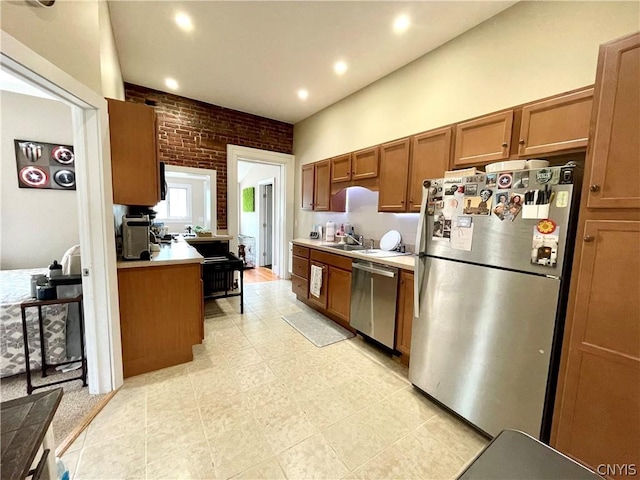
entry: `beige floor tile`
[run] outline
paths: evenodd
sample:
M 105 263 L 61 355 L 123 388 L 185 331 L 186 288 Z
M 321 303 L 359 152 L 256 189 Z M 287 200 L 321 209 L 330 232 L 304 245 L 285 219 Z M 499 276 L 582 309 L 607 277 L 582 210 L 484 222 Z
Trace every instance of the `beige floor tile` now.
M 146 417 L 146 410 L 145 401 L 136 400 L 124 405 L 119 405 L 115 408 L 109 404 L 96 416 L 87 429 L 87 433 L 84 442 L 83 448 L 87 446 L 102 442 L 107 438 L 117 438 L 128 435 L 145 427 Z
M 172 416 L 164 420 L 148 425 L 146 434 L 147 436 L 147 463 L 159 461 L 168 453 L 174 450 L 182 450 L 188 447 L 196 445 L 200 443 L 206 442 L 206 439 L 199 411 L 197 409 L 178 416 Z
M 467 426 L 461 421 L 446 412 L 441 412 L 423 425 L 416 433 L 419 438 L 430 437 L 434 437 L 447 447 L 456 451 L 458 456 L 466 461 L 474 457 L 489 442 L 485 438 Z
M 154 461 L 147 465 L 146 474 L 148 479 L 159 480 L 176 480 L 215 479 L 215 472 L 213 463 L 207 442 L 194 444 L 184 448 L 178 448 L 168 449 Z
M 227 337 L 216 339 L 214 340 L 216 345 L 220 347 L 228 353 L 234 351 L 238 351 L 243 349 L 250 348 L 252 345 L 247 339 L 244 335 L 237 337 Z
M 170 416 L 177 415 L 181 415 L 185 412 L 197 409 L 197 404 L 194 392 L 190 385 L 188 389 L 178 390 L 172 392 L 160 393 L 154 396 L 148 396 L 147 401 L 147 424 L 151 424 L 155 422 L 163 420 Z
M 273 453 L 260 427 L 256 422 L 252 421 L 240 428 L 232 429 L 209 439 L 209 445 L 214 463 L 216 478 L 221 479 L 226 479 L 245 471 L 272 457 Z
M 317 434 L 309 438 L 285 451 L 278 455 L 278 460 L 287 478 L 292 479 L 335 479 L 344 477 L 348 472 L 347 468 L 337 456 L 321 434 Z
M 395 480 L 399 479 L 406 480 L 426 480 L 422 476 L 422 472 L 408 459 L 404 456 L 400 450 L 394 447 L 390 447 L 344 478 L 350 480 L 354 479 L 365 480 Z
M 304 373 L 280 378 L 297 401 L 304 401 L 315 397 L 330 387 L 329 385 L 316 374 L 312 372 L 310 373 Z
M 78 451 L 83 447 L 85 439 L 87 434 L 88 428 L 85 428 L 80 434 L 67 449 L 65 452 L 65 455 L 71 453 Z
M 184 374 L 179 377 L 175 377 L 160 381 L 148 384 L 146 390 L 147 398 L 154 398 L 161 395 L 164 396 L 172 394 L 174 392 L 181 392 L 190 390 L 191 385 L 189 377 L 189 370 L 187 369 Z
M 201 417 L 206 437 L 210 439 L 231 430 L 247 428 L 255 422 L 251 413 L 244 403 L 235 403 L 225 407 L 215 404 L 205 406 L 200 408 Z
M 348 468 L 352 470 L 360 466 L 384 450 L 387 444 L 374 430 L 371 426 L 363 422 L 356 416 L 352 416 L 339 421 L 323 430 L 322 434 L 326 440 Z
M 352 381 L 348 381 L 341 384 L 336 387 L 341 394 L 350 404 L 353 411 L 357 412 L 369 407 L 374 404 L 382 400 L 383 396 L 371 385 L 360 378 L 357 378 Z
M 286 478 L 275 456 L 233 477 L 233 480 L 255 480 L 259 479 L 264 480 L 285 480 Z
M 359 422 L 366 424 L 372 428 L 376 434 L 384 440 L 387 446 L 406 435 L 416 428 L 406 424 L 405 421 L 399 421 L 396 412 L 390 410 L 381 402 L 371 406 L 368 408 L 359 412 L 355 415 Z
M 317 428 L 312 424 L 300 408 L 295 408 L 285 407 L 280 409 L 271 411 L 268 415 L 259 415 L 258 422 L 262 426 L 266 438 L 275 453 L 278 453 L 296 444 L 318 432 Z
M 354 413 L 350 404 L 341 394 L 337 389 L 329 388 L 314 396 L 298 402 L 302 409 L 314 425 L 320 429 L 324 428 Z
M 263 359 L 267 360 L 287 355 L 291 355 L 291 350 L 286 342 L 278 339 L 266 343 L 262 343 L 254 346 Z
M 269 383 L 258 386 L 244 392 L 246 397 L 247 406 L 253 412 L 254 417 L 258 418 L 265 415 L 269 415 L 272 411 L 285 408 L 294 409 L 299 407 L 292 395 L 283 383 L 279 381 Z
M 266 343 L 270 343 L 279 340 L 279 337 L 275 334 L 271 328 L 265 330 L 261 330 L 251 333 L 245 335 L 248 341 L 254 346 L 261 345 Z
M 382 395 L 386 396 L 396 392 L 410 385 L 410 382 L 406 379 L 399 376 L 380 365 L 376 365 L 375 367 L 366 370 L 361 373 L 358 373 L 361 378 L 377 389 Z
M 268 330 L 268 325 L 261 321 L 256 318 L 255 320 L 247 321 L 241 321 L 241 323 L 237 323 L 238 327 L 243 333 L 245 336 L 256 333 L 262 331 Z
M 360 378 L 347 367 L 339 363 L 331 363 L 316 369 L 316 373 L 330 386 L 338 386 L 346 382 L 352 382 Z
M 241 390 L 244 391 L 249 390 L 257 386 L 272 382 L 277 379 L 276 375 L 271 371 L 268 365 L 264 362 L 258 363 L 237 369 L 234 373 Z
M 226 356 L 226 362 L 230 369 L 235 369 L 247 366 L 256 364 L 264 361 L 260 354 L 255 350 L 256 349 L 252 347 L 231 353 Z
M 188 367 L 186 363 L 166 368 L 146 374 L 147 382 L 147 387 L 155 383 L 160 382 L 174 378 L 184 377 L 183 376 L 188 373 Z
M 115 442 L 113 438 L 104 442 L 86 446 L 82 449 L 76 473 L 75 479 L 80 480 L 144 479 L 145 475 L 145 428 L 118 438 Z
M 297 357 L 289 355 L 285 355 L 275 358 L 271 358 L 266 361 L 273 372 L 280 378 L 294 377 L 308 373 L 311 367 L 308 364 Z
M 434 437 L 430 435 L 423 434 L 419 436 L 415 433 L 411 433 L 394 444 L 421 474 L 422 478 L 446 479 L 453 478 L 460 468 L 464 465 L 465 461 L 456 454 L 453 449 L 447 447 Z

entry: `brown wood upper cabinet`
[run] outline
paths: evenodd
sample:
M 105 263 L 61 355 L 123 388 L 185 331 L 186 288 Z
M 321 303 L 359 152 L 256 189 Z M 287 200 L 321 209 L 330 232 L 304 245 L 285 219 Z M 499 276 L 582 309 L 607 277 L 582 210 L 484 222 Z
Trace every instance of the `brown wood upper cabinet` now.
M 381 146 L 380 165 L 380 185 L 378 211 L 385 212 L 419 212 L 422 198 L 422 184 L 424 179 L 442 177 L 449 163 L 451 148 L 452 126 L 420 134 L 410 138 L 388 143 Z
M 155 110 L 149 106 L 111 99 L 107 99 L 108 105 L 111 153 L 111 161 L 113 192 L 113 203 L 124 205 L 154 206 L 160 201 L 159 168 L 157 152 L 156 117 Z
M 408 212 L 419 212 L 422 198 L 423 180 L 433 178 L 441 178 L 448 167 L 451 153 L 452 126 L 423 133 L 412 137 L 411 159 L 410 164 L 408 184 Z
M 313 163 L 302 165 L 301 182 L 302 196 L 302 204 L 301 208 L 305 210 L 313 210 L 314 205 L 314 189 L 315 167 Z
M 456 130 L 454 166 L 479 165 L 508 158 L 513 121 L 513 109 L 503 112 L 490 115 L 456 125 Z
M 602 70 L 601 81 L 597 86 L 595 94 L 592 125 L 595 125 L 588 154 L 593 160 L 593 166 L 589 180 L 588 207 L 600 209 L 605 208 L 640 208 L 640 142 L 637 135 L 640 130 L 640 32 L 622 40 L 601 47 L 598 69 Z
M 380 147 L 380 183 L 378 211 L 385 212 L 406 211 L 407 182 L 409 166 L 411 140 L 407 138 L 385 144 Z
M 344 212 L 346 205 L 346 189 L 334 195 L 331 194 L 331 161 L 328 159 L 317 162 L 303 165 L 301 175 L 301 185 L 302 209 L 306 210 L 325 211 L 333 211 Z
M 552 153 L 560 151 L 586 147 L 588 139 L 593 97 L 593 88 L 529 105 L 522 108 L 522 120 L 518 145 L 518 155 L 527 156 Z
M 351 155 L 350 153 L 331 158 L 331 182 L 334 183 L 349 181 L 352 179 L 351 163 Z
M 368 148 L 351 153 L 351 180 L 357 180 L 361 179 L 374 178 L 378 176 L 379 166 L 379 152 L 378 145 L 374 147 Z

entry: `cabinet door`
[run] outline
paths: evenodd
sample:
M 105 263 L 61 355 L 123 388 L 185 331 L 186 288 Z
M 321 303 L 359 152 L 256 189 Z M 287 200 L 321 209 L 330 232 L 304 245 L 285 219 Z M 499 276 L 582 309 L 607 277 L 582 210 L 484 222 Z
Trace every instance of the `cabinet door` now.
M 441 178 L 448 168 L 451 152 L 451 147 L 452 127 L 448 127 L 440 129 L 414 136 L 412 140 L 411 158 L 410 165 L 408 185 L 408 212 L 419 212 L 421 206 L 423 182 L 424 179 Z
M 311 303 L 324 309 L 328 308 L 327 307 L 328 269 L 328 265 L 315 261 L 311 261 L 311 266 L 316 266 L 322 268 L 322 285 L 320 291 L 320 296 L 316 297 L 312 294 L 310 289 L 312 282 L 312 273 L 310 270 L 309 281 L 309 293 L 308 298 Z
M 587 147 L 593 97 L 593 89 L 589 89 L 531 105 L 523 107 L 518 152 L 520 156 L 527 156 L 550 153 L 566 150 Z
M 601 46 L 596 81 L 596 90 L 594 98 L 593 121 L 595 125 L 588 154 L 590 157 L 587 163 L 592 165 L 589 183 L 590 187 L 587 204 L 589 208 L 640 208 L 640 142 L 638 138 L 640 130 L 640 33 L 615 42 Z
M 330 205 L 331 194 L 330 189 L 330 160 L 325 160 L 315 163 L 314 198 L 314 210 L 319 211 L 330 211 Z
M 336 268 L 332 266 L 328 266 L 329 271 L 328 276 L 328 292 L 327 307 L 328 311 L 348 323 L 350 318 L 351 283 L 351 272 Z
M 376 147 L 369 148 L 358 151 L 351 154 L 352 180 L 364 179 L 369 178 L 374 178 L 378 176 L 379 160 L 379 153 L 377 145 Z
M 479 165 L 494 161 L 505 159 L 509 157 L 509 144 L 511 136 L 513 117 L 513 109 L 505 112 L 491 115 L 457 125 L 456 132 L 454 166 Z
M 412 326 L 413 319 L 414 295 L 414 274 L 408 271 L 402 270 L 400 276 L 400 281 L 398 303 L 396 337 L 396 349 L 402 353 L 408 355 L 410 354 Z
M 331 159 L 331 182 L 334 183 L 346 181 L 351 181 L 351 154 L 345 154 Z
M 108 103 L 113 193 L 113 203 L 124 205 L 154 206 L 160 201 L 159 179 L 159 167 L 157 155 L 156 136 L 156 115 L 154 109 L 150 106 L 108 99 Z
M 313 210 L 314 196 L 314 175 L 315 169 L 313 163 L 309 164 L 302 165 L 301 181 L 302 197 L 302 209 L 307 210 Z
M 637 464 L 640 442 L 640 294 L 640 221 L 586 221 L 583 236 L 582 256 L 574 268 L 578 268 L 574 309 L 572 314 L 568 356 L 563 385 L 560 407 L 557 412 L 558 432 L 555 448 L 595 468 L 601 464 Z
M 380 174 L 378 211 L 383 212 L 402 212 L 406 211 L 407 181 L 409 170 L 409 161 L 411 140 L 408 138 L 401 140 L 388 143 L 381 146 L 380 151 Z

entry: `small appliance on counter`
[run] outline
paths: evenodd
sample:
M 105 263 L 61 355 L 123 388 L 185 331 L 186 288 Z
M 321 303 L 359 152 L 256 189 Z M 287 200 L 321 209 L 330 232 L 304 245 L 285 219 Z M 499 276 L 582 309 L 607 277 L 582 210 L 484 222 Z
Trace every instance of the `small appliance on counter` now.
M 140 214 L 123 215 L 122 227 L 123 249 L 123 258 L 127 260 L 148 260 L 151 258 L 150 251 L 150 245 L 149 228 L 151 224 L 148 215 Z

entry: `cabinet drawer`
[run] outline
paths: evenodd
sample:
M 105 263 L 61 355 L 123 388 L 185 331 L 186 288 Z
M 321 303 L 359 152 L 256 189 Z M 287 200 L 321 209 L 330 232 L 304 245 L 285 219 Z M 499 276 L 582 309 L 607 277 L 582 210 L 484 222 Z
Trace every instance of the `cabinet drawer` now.
M 294 275 L 308 280 L 309 264 L 309 259 L 299 257 L 295 255 L 293 256 L 292 273 Z
M 307 280 L 296 275 L 292 274 L 291 278 L 292 284 L 292 292 L 299 296 L 303 298 L 308 298 L 308 282 Z
M 324 264 L 331 265 L 346 270 L 350 272 L 352 269 L 351 265 L 353 260 L 349 257 L 338 255 L 333 254 L 318 250 L 313 249 L 311 252 L 311 260 L 313 260 Z
M 296 256 L 305 258 L 309 258 L 309 248 L 296 245 L 293 245 L 293 255 Z

